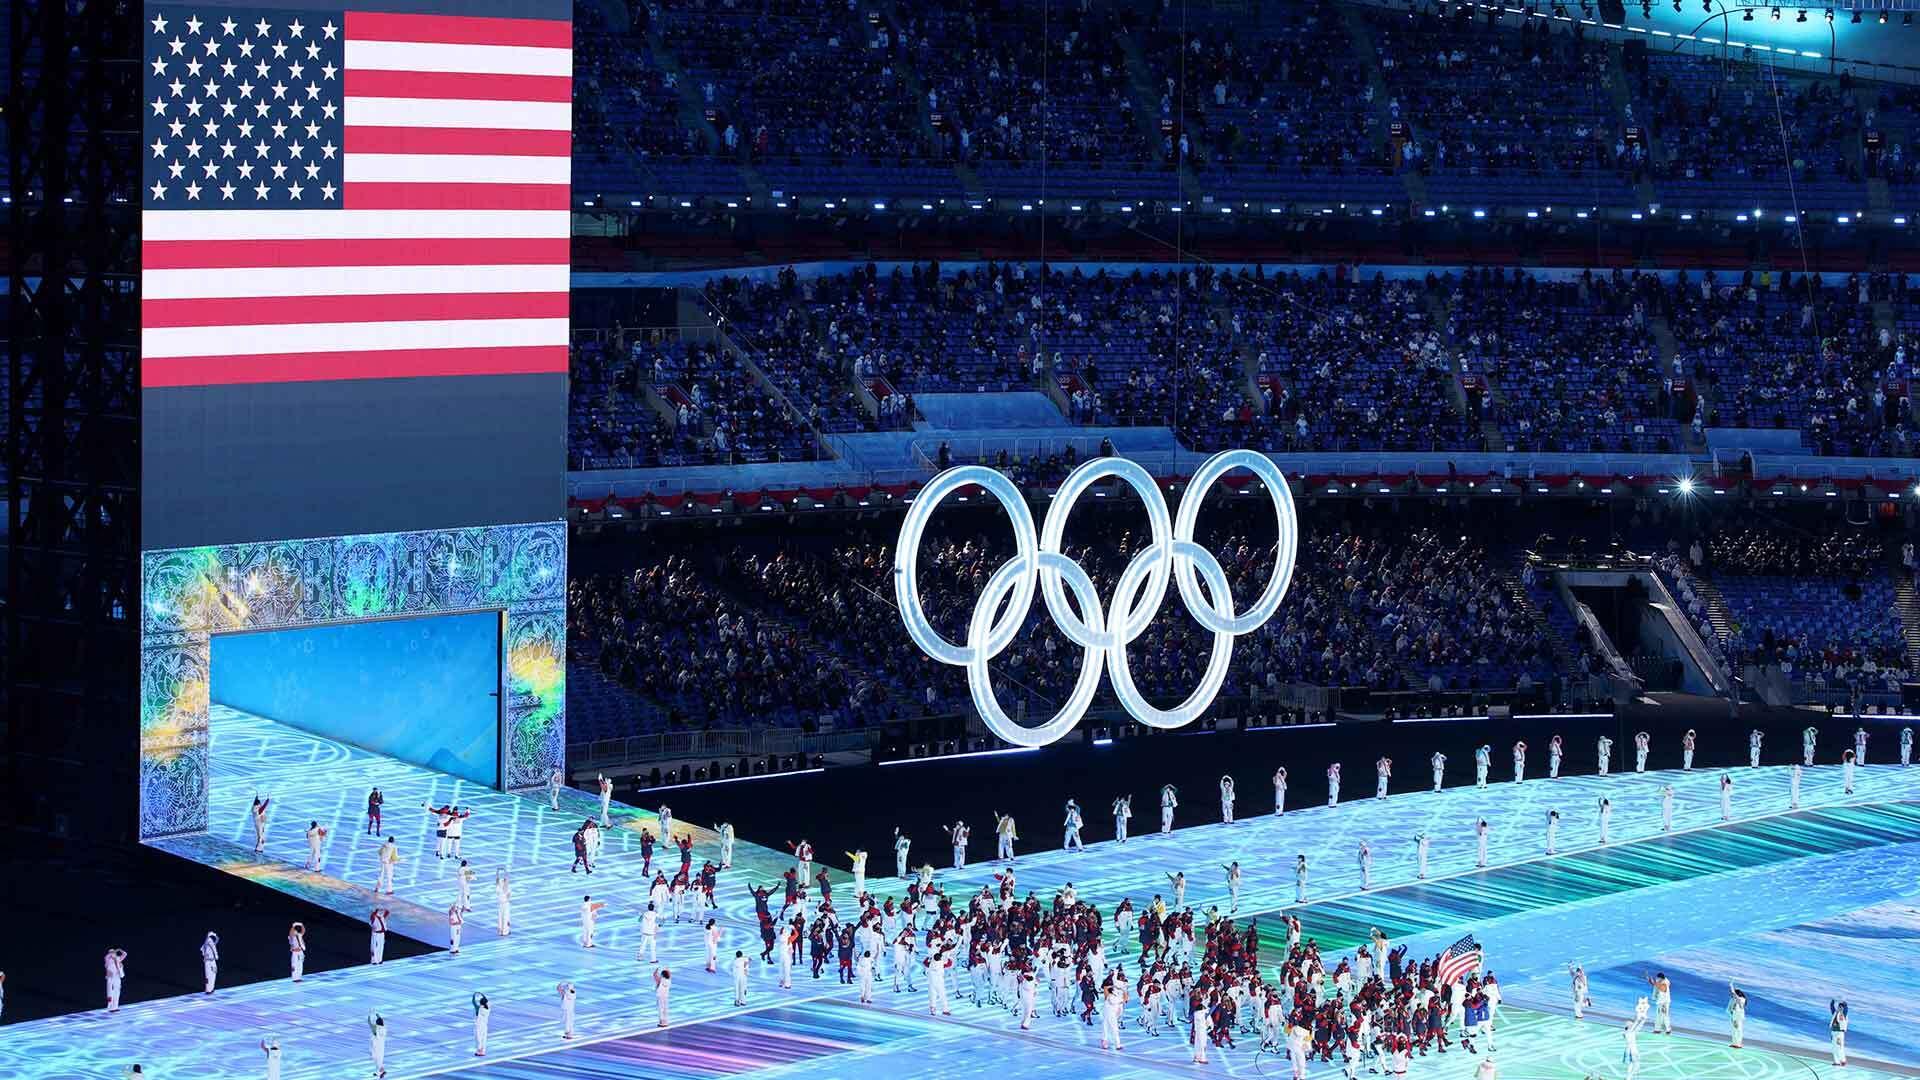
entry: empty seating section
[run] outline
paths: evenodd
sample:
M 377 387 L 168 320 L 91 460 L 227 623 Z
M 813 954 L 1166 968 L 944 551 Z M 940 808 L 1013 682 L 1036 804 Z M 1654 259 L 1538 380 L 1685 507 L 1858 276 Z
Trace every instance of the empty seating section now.
M 1430 202 L 1485 205 L 1621 205 L 1630 202 L 1634 152 L 1624 144 L 1622 126 L 1609 101 L 1606 43 L 1546 32 L 1544 23 L 1529 20 L 1518 34 L 1488 34 L 1474 18 L 1368 9 L 1366 20 L 1391 97 L 1385 105 L 1391 118 L 1414 126 L 1407 163 L 1425 175 Z

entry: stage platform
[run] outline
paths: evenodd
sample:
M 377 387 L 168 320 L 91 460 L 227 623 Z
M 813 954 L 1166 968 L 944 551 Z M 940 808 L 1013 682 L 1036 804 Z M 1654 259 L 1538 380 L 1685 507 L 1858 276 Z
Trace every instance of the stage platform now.
M 1919 1076 L 1920 914 L 1920 769 L 1864 767 L 1852 796 L 1842 794 L 1838 765 L 1807 770 L 1801 811 L 1788 812 L 1786 767 L 1735 770 L 1734 822 L 1720 822 L 1717 771 L 1586 776 L 1360 800 L 1219 824 L 1215 807 L 1192 800 L 1175 832 L 1017 858 L 1019 886 L 1045 897 L 1068 881 L 1101 908 L 1170 892 L 1165 874 L 1185 870 L 1191 907 L 1228 906 L 1221 866 L 1238 858 L 1245 873 L 1239 917 L 1297 910 L 1309 935 L 1346 949 L 1375 924 L 1424 955 L 1474 931 L 1507 992 L 1496 1057 L 1504 1080 L 1620 1078 L 1618 1023 L 1653 966 L 1675 977 L 1678 1036 L 1643 1038 L 1642 1077 Z M 985 1069 L 1012 1076 L 1286 1075 L 1285 1062 L 1243 1046 L 1200 1070 L 1173 1036 L 1133 1033 L 1122 1056 L 1101 1053 L 1096 1030 L 1043 1013 L 1025 1033 L 1006 1010 L 969 1003 L 958 979 L 954 1018 L 927 1017 L 924 990 L 857 1005 L 851 988 L 797 971 L 793 991 L 777 990 L 773 969 L 754 962 L 748 1006 L 733 1007 L 729 977 L 705 972 L 698 924 L 669 925 L 660 937 L 661 960 L 676 971 L 671 1028 L 657 1031 L 648 965 L 634 958 L 644 894 L 637 830 L 658 827 L 655 812 L 616 805 L 603 867 L 590 878 L 569 874 L 571 833 L 598 800 L 569 790 L 557 812 L 539 798 L 503 794 L 221 708 L 213 718 L 213 834 L 156 845 L 360 919 L 372 905 L 376 839 L 361 832 L 365 792 L 376 784 L 386 792 L 386 826 L 404 852 L 394 900 L 397 931 L 442 947 L 456 864 L 433 858 L 433 823 L 420 804 L 453 799 L 473 809 L 463 845 L 477 877 L 463 950 L 169 1000 L 0 1028 L 0 1077 L 116 1078 L 135 1060 L 153 1077 L 227 1078 L 265 1075 L 257 1040 L 271 1034 L 284 1046 L 283 1077 L 331 1079 L 371 1075 L 364 1018 L 374 1008 L 389 1019 L 389 1076 L 553 1077 L 876 1076 L 912 1080 Z M 789 855 L 741 840 L 720 885 L 723 955 L 760 946 L 747 883 L 775 883 Z M 1826 995 L 1853 1001 L 1855 1064 L 1841 1071 L 1825 1064 Z M 916 837 L 915 862 L 935 858 L 953 895 L 989 884 L 1001 863 L 949 870 L 943 837 Z M 1755 997 L 1746 1051 L 1724 1048 L 1724 984 L 1729 974 Z M 1565 965 L 1576 960 L 1594 973 L 1595 1014 L 1585 1023 L 1568 1017 Z M 514 933 L 494 935 L 493 871 L 506 865 L 515 878 Z M 494 1002 L 488 1059 L 472 1057 L 470 994 L 481 990 Z M 1410 1076 L 1469 1077 L 1478 1061 L 1460 1051 L 1418 1060 Z M 266 856 L 254 856 L 246 809 L 255 791 L 274 799 Z M 579 1042 L 560 1041 L 556 983 L 577 983 Z M 594 951 L 578 947 L 580 897 L 607 900 Z M 331 827 L 322 871 L 304 871 L 308 820 Z M 900 895 L 890 852 L 875 851 L 870 892 Z M 1359 891 L 1356 846 L 1365 838 L 1375 851 L 1373 890 Z M 1677 788 L 1675 833 L 1659 833 L 1659 788 Z M 1310 857 L 1308 904 L 1293 905 L 1294 854 Z M 1414 882 L 1413 837 L 1431 836 L 1430 880 Z M 1489 869 L 1475 869 L 1473 822 L 1490 821 Z M 1562 811 L 1559 856 L 1542 853 L 1547 808 Z M 711 822 L 695 825 L 695 866 L 718 853 Z M 1612 844 L 1597 845 L 1596 801 L 1613 799 Z M 1114 939 L 1108 953 L 1131 970 L 1131 948 Z M 1111 836 L 1110 822 L 1090 814 L 1089 835 Z M 131 956 L 127 981 L 138 984 L 144 957 Z M 183 932 L 182 953 L 197 947 L 198 929 Z

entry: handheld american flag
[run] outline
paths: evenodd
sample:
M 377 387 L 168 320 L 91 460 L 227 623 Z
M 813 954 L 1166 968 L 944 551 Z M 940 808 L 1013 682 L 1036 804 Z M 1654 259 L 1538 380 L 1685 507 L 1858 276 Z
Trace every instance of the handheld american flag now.
M 279 10 L 210 3 L 205 6 L 150 6 L 145 30 L 142 385 L 156 387 L 442 376 L 565 373 L 567 365 L 572 28 L 566 19 L 497 18 L 433 13 L 428 2 L 405 14 L 348 9 Z
M 1468 934 L 1447 948 L 1440 956 L 1436 970 L 1437 983 L 1443 986 L 1456 982 L 1482 966 L 1483 951 L 1472 934 Z

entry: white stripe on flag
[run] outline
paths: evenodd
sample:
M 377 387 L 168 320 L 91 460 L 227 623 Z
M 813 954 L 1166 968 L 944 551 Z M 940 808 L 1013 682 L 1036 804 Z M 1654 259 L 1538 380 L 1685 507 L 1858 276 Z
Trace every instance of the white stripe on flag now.
M 350 183 L 379 182 L 421 183 L 525 183 L 566 185 L 570 182 L 571 157 L 443 154 L 397 154 L 360 153 L 347 155 L 344 160 L 344 179 Z
M 519 319 L 303 324 L 223 327 L 146 328 L 142 332 L 143 355 L 149 358 L 266 355 L 294 353 L 567 345 L 569 320 L 565 318 Z
M 570 266 L 563 263 L 542 265 L 456 265 L 372 267 L 289 267 L 225 269 L 148 269 L 142 276 L 142 297 L 151 300 L 309 296 L 516 293 L 566 293 L 570 286 Z M 170 215 L 147 214 L 147 220 Z
M 231 210 L 158 211 L 144 215 L 142 240 L 147 242 L 176 241 L 272 239 L 362 239 L 557 238 L 569 235 L 570 211 L 380 210 Z
M 432 98 L 396 98 L 347 96 L 345 100 L 345 122 L 350 127 L 402 127 L 571 131 L 571 102 L 494 101 Z
M 558 48 L 365 40 L 350 40 L 345 44 L 345 66 L 348 71 L 359 70 L 438 72 L 459 72 L 506 75 L 572 76 L 572 50 Z

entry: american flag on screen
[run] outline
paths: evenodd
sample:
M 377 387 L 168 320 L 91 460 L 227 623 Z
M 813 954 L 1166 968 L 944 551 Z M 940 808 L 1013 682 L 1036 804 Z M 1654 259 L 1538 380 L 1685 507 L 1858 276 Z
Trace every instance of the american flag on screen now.
M 1468 934 L 1447 948 L 1441 955 L 1436 968 L 1437 984 L 1444 986 L 1464 978 L 1467 974 L 1480 968 L 1483 961 L 1483 951 L 1472 934 Z
M 560 372 L 567 370 L 571 83 L 571 21 L 348 10 L 281 10 L 219 6 L 148 6 L 144 31 L 143 386 L 158 387 L 408 377 Z

